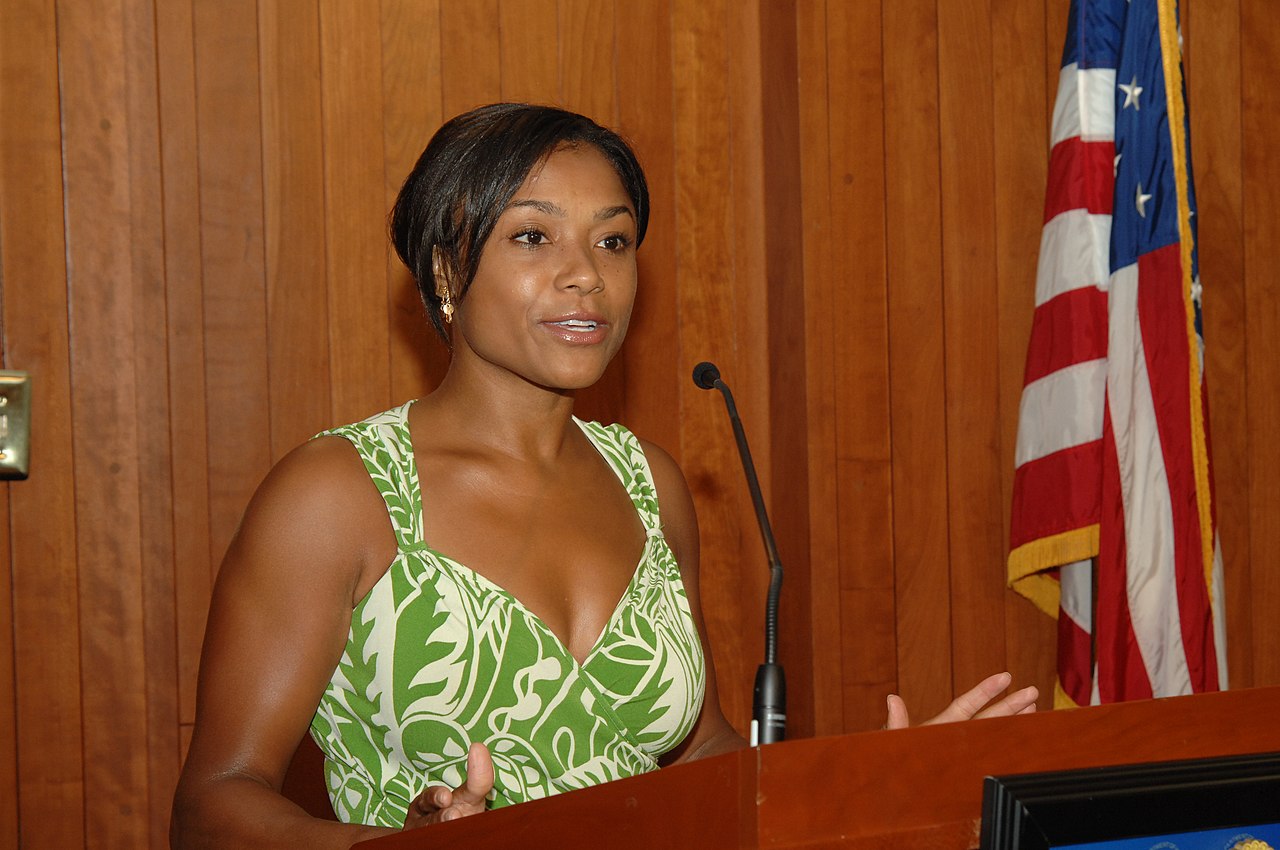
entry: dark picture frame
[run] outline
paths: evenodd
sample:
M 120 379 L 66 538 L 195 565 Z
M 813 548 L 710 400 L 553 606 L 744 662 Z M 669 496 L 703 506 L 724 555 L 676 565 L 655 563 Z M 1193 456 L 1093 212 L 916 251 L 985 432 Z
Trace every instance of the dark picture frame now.
M 1038 850 L 1151 836 L 1154 843 L 1164 836 L 1227 828 L 1244 828 L 1280 823 L 1280 753 L 1263 754 L 990 777 L 985 778 L 979 850 Z

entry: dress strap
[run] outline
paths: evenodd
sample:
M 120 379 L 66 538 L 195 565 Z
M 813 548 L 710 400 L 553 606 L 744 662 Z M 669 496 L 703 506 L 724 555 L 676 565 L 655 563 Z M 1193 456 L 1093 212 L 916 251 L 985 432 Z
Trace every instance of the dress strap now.
M 616 424 L 605 426 L 599 423 L 580 420 L 574 417 L 575 421 L 618 477 L 629 494 L 649 537 L 662 536 L 661 523 L 657 495 L 648 461 L 638 438 L 622 425 Z
M 402 406 L 383 412 L 361 422 L 343 426 L 323 432 L 316 436 L 340 436 L 351 442 L 383 499 L 401 551 L 411 548 L 421 540 L 422 503 L 407 414 L 413 402 L 408 402 Z

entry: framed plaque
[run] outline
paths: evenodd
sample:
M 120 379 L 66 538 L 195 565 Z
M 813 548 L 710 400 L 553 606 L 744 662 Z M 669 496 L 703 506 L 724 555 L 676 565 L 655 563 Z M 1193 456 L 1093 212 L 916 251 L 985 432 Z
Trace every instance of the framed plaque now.
M 1280 753 L 1262 754 L 985 778 L 980 846 L 982 850 L 1220 850 L 1280 850 Z

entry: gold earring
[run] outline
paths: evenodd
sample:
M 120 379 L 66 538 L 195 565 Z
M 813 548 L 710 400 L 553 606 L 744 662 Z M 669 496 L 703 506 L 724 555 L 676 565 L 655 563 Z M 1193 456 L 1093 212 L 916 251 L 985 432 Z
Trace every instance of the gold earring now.
M 442 299 L 441 309 L 444 320 L 447 324 L 451 324 L 454 311 L 454 307 L 450 295 L 446 292 Z

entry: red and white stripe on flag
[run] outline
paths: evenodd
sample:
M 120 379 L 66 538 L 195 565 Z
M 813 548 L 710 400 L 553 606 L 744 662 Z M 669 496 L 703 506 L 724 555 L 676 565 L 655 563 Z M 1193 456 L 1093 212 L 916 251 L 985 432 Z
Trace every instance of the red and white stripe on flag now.
M 1052 129 L 1050 165 L 1031 331 L 1020 411 L 1012 510 L 1010 585 L 1059 620 L 1057 705 L 1089 704 L 1226 688 L 1222 572 L 1212 493 L 1191 176 L 1175 0 L 1073 0 Z

